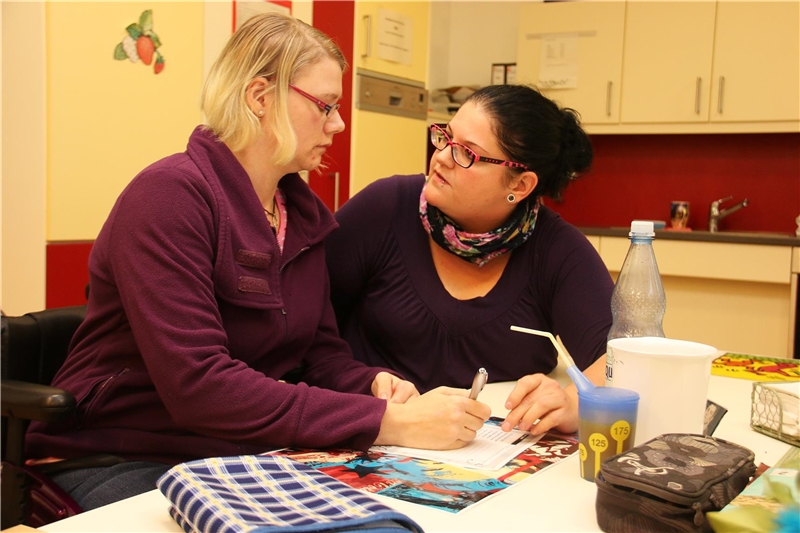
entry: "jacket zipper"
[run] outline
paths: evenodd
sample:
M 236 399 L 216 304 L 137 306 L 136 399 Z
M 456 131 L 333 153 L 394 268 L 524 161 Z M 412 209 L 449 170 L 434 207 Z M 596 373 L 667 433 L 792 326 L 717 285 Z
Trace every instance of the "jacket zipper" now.
M 291 257 L 281 264 L 279 271 L 279 276 L 282 275 L 283 270 L 288 264 L 296 259 L 304 252 L 310 249 L 310 246 L 305 246 L 300 249 Z M 283 342 L 285 343 L 288 337 L 288 325 L 287 312 L 283 306 L 280 310 L 282 315 L 284 328 L 284 335 Z
M 281 265 L 279 269 L 279 273 L 282 273 L 284 269 L 290 262 L 295 260 L 300 255 L 304 252 L 310 249 L 310 246 L 305 246 L 300 249 L 294 255 L 288 259 L 282 264 Z

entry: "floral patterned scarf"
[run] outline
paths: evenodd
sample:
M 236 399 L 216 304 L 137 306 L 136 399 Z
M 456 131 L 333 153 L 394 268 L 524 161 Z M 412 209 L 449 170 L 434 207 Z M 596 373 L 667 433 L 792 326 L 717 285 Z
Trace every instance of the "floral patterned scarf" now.
M 528 200 L 521 202 L 505 225 L 486 233 L 469 233 L 458 227 L 455 222 L 437 208 L 428 204 L 425 198 L 423 188 L 419 205 L 419 215 L 423 225 L 430 236 L 439 246 L 465 260 L 483 266 L 494 258 L 514 249 L 524 243 L 532 234 L 538 214 L 539 204 L 538 200 Z

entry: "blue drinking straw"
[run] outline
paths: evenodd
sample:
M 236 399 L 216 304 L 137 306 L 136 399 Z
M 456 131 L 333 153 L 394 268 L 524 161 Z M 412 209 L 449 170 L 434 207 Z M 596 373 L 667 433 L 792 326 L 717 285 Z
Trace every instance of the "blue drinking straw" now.
M 575 364 L 571 357 L 550 332 L 541 331 L 512 325 L 510 330 L 541 336 L 549 338 L 564 363 L 566 367 L 566 372 L 576 386 L 578 390 L 583 392 L 590 391 L 596 387 L 591 383 Z

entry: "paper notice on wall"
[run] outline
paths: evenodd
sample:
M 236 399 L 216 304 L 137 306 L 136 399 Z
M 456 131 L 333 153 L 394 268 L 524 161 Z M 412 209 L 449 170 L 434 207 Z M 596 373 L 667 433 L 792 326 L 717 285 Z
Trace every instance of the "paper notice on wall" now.
M 578 34 L 549 34 L 542 36 L 541 56 L 539 76 L 539 86 L 543 88 L 577 88 L 578 84 Z
M 379 8 L 378 12 L 377 37 L 377 57 L 389 61 L 410 65 L 412 64 L 412 52 L 413 22 L 412 18 L 395 12 Z
M 505 70 L 506 64 L 493 64 L 492 66 L 491 85 L 500 85 L 505 84 L 506 74 Z
M 506 73 L 505 71 L 506 84 L 516 84 L 517 80 L 517 73 L 516 75 L 517 69 L 516 64 L 510 64 L 505 67 Z

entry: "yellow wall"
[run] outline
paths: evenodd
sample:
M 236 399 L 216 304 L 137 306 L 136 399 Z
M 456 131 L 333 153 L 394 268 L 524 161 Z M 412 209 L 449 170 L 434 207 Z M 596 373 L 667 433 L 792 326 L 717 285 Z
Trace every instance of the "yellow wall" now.
M 428 168 L 427 153 L 428 139 L 425 120 L 421 120 L 355 109 L 352 116 L 353 142 L 351 146 L 351 172 L 349 193 L 351 197 L 371 183 L 379 179 L 396 174 L 412 174 L 427 173 Z M 381 132 L 378 136 L 374 132 Z
M 354 49 L 354 62 L 357 69 L 365 69 L 407 79 L 425 82 L 427 77 L 429 51 L 428 47 L 430 12 L 430 0 L 404 0 L 400 1 L 370 0 L 357 0 L 355 6 Z M 405 16 L 412 20 L 411 54 L 411 64 L 407 64 L 390 61 L 378 57 L 378 33 L 379 22 L 378 17 L 379 9 Z M 370 42 L 368 55 L 367 44 L 368 40 Z
M 205 72 L 228 38 L 232 28 L 232 1 L 210 0 L 188 2 L 153 0 L 146 2 L 0 2 L 2 29 L 2 186 L 0 217 L 1 246 L 0 251 L 0 308 L 10 315 L 45 308 L 46 243 L 94 240 L 119 193 L 141 169 L 164 156 L 184 150 L 190 132 L 202 119 L 199 109 L 199 96 Z M 160 49 L 167 61 L 164 71 L 155 76 L 150 65 L 113 60 L 114 49 L 126 34 L 125 30 L 146 8 L 154 11 L 154 30 L 163 42 Z M 309 23 L 313 14 L 311 0 L 295 2 L 293 13 Z
M 2 2 L 2 142 L 2 278 L 0 298 L 0 307 L 8 315 L 45 307 L 45 129 L 44 4 L 35 2 Z
M 152 162 L 183 149 L 192 130 L 201 120 L 199 97 L 203 73 L 203 4 L 198 2 L 154 3 L 90 2 L 54 2 L 46 4 L 48 217 L 47 222 L 47 241 L 94 240 L 118 195 L 136 173 Z M 144 9 L 152 9 L 155 31 L 163 44 L 159 49 L 166 61 L 164 71 L 156 76 L 152 66 L 112 58 L 114 49 L 126 34 L 125 28 L 137 20 Z
M 359 0 L 355 6 L 354 45 L 353 91 L 355 100 L 358 89 L 357 70 L 363 69 L 400 78 L 421 82 L 427 86 L 429 48 L 430 0 L 401 1 Z M 416 119 L 357 109 L 354 102 L 351 124 L 350 179 L 349 193 L 351 197 L 375 180 L 395 174 L 427 173 L 428 163 L 426 159 L 428 142 L 426 119 Z M 412 19 L 411 65 L 385 60 L 377 56 L 378 14 L 379 8 L 398 13 Z M 371 36 L 370 57 L 361 56 L 367 51 L 367 30 Z M 365 18 L 368 14 L 371 18 L 369 26 Z

